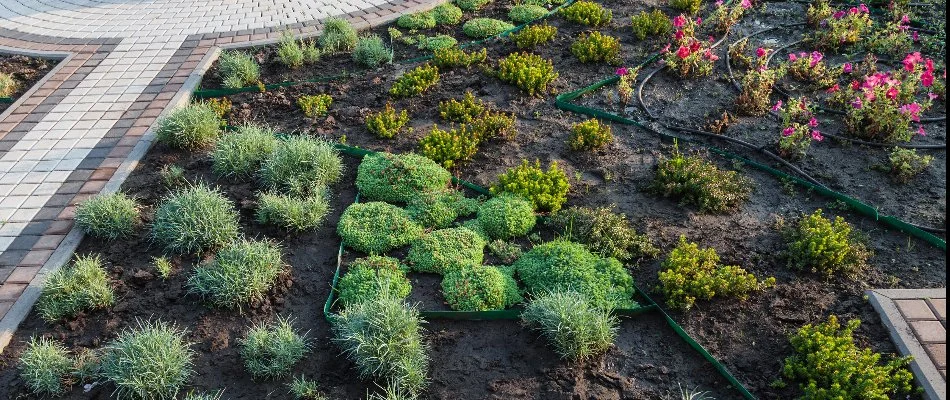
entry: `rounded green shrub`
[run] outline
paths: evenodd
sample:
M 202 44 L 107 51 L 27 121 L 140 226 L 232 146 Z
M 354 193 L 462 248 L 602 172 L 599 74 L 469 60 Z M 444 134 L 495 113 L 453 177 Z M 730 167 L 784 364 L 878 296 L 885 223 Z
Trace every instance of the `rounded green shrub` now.
M 749 197 L 752 187 L 752 181 L 734 171 L 722 170 L 699 155 L 683 155 L 678 148 L 674 148 L 673 156 L 659 161 L 654 179 L 648 189 L 665 197 L 679 198 L 681 203 L 694 205 L 704 212 L 725 212 L 736 208 Z
M 289 375 L 294 364 L 301 360 L 309 349 L 305 334 L 301 335 L 294 330 L 291 319 L 278 317 L 275 322 L 255 324 L 249 331 L 246 336 L 241 342 L 241 354 L 246 368 L 255 378 L 266 379 L 276 379 Z
M 447 302 L 452 309 L 460 311 L 480 311 L 504 309 L 523 300 L 518 290 L 517 285 L 510 273 L 507 275 L 498 268 L 490 266 L 470 265 L 445 272 L 442 282 L 442 292 Z
M 346 19 L 335 17 L 330 17 L 325 20 L 322 32 L 318 40 L 321 47 L 325 52 L 334 52 L 347 51 L 352 49 L 356 46 L 358 39 L 357 31 L 352 26 Z
M 552 61 L 535 54 L 523 52 L 525 53 L 512 53 L 503 59 L 499 61 L 498 78 L 503 81 L 516 86 L 531 96 L 540 95 L 545 93 L 549 84 L 558 78 L 559 74 L 554 69 Z
M 486 111 L 487 107 L 484 101 L 475 97 L 471 91 L 467 91 L 461 100 L 451 99 L 439 102 L 438 109 L 440 117 L 446 121 L 462 123 L 470 123 L 480 116 Z
M 537 329 L 554 346 L 556 351 L 563 359 L 582 360 L 605 353 L 613 343 L 619 327 L 619 320 L 607 310 L 596 306 L 583 295 L 572 291 L 555 291 L 542 294 L 529 303 L 522 314 L 522 319 L 524 323 Z
M 480 236 L 468 228 L 460 227 L 435 230 L 414 240 L 405 259 L 411 270 L 419 272 L 443 273 L 469 265 L 480 265 L 483 260 L 486 241 Z
M 273 129 L 259 125 L 247 124 L 237 128 L 234 132 L 224 134 L 216 143 L 211 155 L 212 161 L 212 171 L 218 176 L 240 178 L 246 178 L 251 176 L 259 170 L 261 164 L 277 147 L 279 142 Z
M 571 46 L 572 53 L 583 63 L 603 62 L 612 65 L 616 65 L 621 62 L 620 55 L 621 46 L 618 39 L 609 35 L 604 35 L 596 31 L 594 32 L 581 34 Z
M 156 210 L 151 233 L 152 238 L 167 250 L 179 253 L 194 253 L 227 245 L 237 237 L 239 232 L 238 217 L 233 205 L 219 190 L 210 188 L 202 183 L 172 193 L 163 200 Z
M 396 79 L 390 90 L 390 94 L 396 98 L 404 98 L 418 96 L 439 82 L 439 72 L 437 67 L 433 65 L 425 64 L 408 71 Z
M 342 214 L 337 228 L 337 233 L 343 240 L 344 244 L 355 250 L 370 254 L 380 254 L 399 247 L 405 246 L 422 234 L 423 229 L 410 219 L 406 210 L 384 202 L 370 202 L 366 203 L 355 203 L 349 206 Z
M 485 233 L 492 239 L 507 239 L 525 235 L 535 226 L 536 220 L 532 203 L 519 196 L 511 195 L 499 195 L 485 202 L 478 210 L 477 218 Z
M 205 103 L 192 103 L 186 106 L 175 109 L 159 120 L 156 130 L 156 139 L 160 142 L 175 148 L 192 150 L 201 148 L 211 145 L 216 142 L 221 133 L 223 121 L 214 108 Z
M 421 225 L 428 228 L 445 228 L 450 226 L 457 218 L 467 216 L 476 212 L 478 208 L 478 200 L 467 198 L 460 191 L 452 189 L 438 192 L 423 193 L 409 201 L 406 209 L 412 219 Z
M 270 189 L 294 195 L 301 196 L 317 193 L 338 182 L 342 175 L 343 169 L 343 162 L 339 153 L 330 142 L 322 140 L 299 136 L 295 136 L 282 141 L 274 152 L 266 159 L 262 165 L 260 173 L 263 183 Z
M 649 13 L 642 11 L 638 14 L 631 17 L 631 22 L 634 35 L 637 39 L 642 40 L 649 36 L 658 36 L 667 34 L 672 31 L 673 27 L 670 19 L 661 9 L 654 9 Z
M 108 194 L 99 194 L 82 202 L 76 207 L 75 216 L 75 222 L 84 232 L 100 238 L 115 239 L 131 236 L 140 220 L 139 207 L 135 200 L 123 193 L 119 192 Z
M 477 153 L 479 141 L 478 136 L 470 132 L 467 125 L 463 125 L 457 128 L 449 130 L 443 130 L 434 125 L 428 134 L 419 141 L 419 152 L 424 156 L 438 163 L 445 168 L 451 168 L 463 162 L 471 159 Z
M 51 322 L 64 318 L 74 316 L 78 313 L 111 306 L 114 302 L 114 293 L 109 283 L 108 274 L 102 266 L 99 256 L 77 256 L 70 266 L 64 267 L 49 274 L 36 305 L 36 309 L 44 320 Z
M 516 45 L 520 49 L 533 48 L 553 40 L 557 33 L 557 28 L 546 24 L 541 25 L 533 25 L 526 27 L 518 32 L 511 34 L 509 37 Z
M 442 34 L 425 38 L 424 40 L 420 40 L 418 47 L 425 50 L 434 51 L 442 49 L 449 48 L 456 46 L 458 43 L 457 39 L 451 36 Z
M 444 3 L 437 6 L 430 11 L 438 25 L 456 25 L 461 21 L 463 14 L 462 10 L 457 6 L 451 3 Z
M 67 350 L 60 342 L 47 338 L 41 338 L 31 337 L 29 343 L 19 359 L 20 376 L 33 393 L 39 395 L 58 395 L 64 393 L 69 387 L 68 382 L 73 369 L 73 361 Z
M 840 216 L 835 217 L 834 222 L 822 216 L 822 210 L 818 209 L 812 214 L 803 216 L 796 227 L 792 228 L 788 233 L 788 263 L 791 268 L 802 270 L 810 270 L 829 278 L 839 274 L 848 277 L 855 277 L 862 270 L 867 267 L 867 261 L 872 253 L 858 238 L 851 225 Z
M 601 124 L 599 120 L 593 118 L 588 120 L 574 125 L 571 132 L 568 142 L 569 146 L 574 150 L 591 150 L 603 147 L 612 142 L 613 138 L 611 127 L 605 124 Z
M 328 113 L 329 109 L 332 104 L 333 100 L 331 96 L 327 94 L 319 94 L 315 95 L 303 95 L 297 98 L 297 104 L 308 118 L 316 118 L 325 117 Z
M 379 295 L 381 286 L 386 286 L 388 293 L 403 299 L 409 296 L 411 289 L 410 281 L 406 277 L 404 267 L 400 265 L 399 260 L 392 257 L 370 256 L 355 260 L 349 265 L 346 272 L 340 279 L 337 286 L 339 300 L 344 307 L 371 299 Z
M 480 18 L 472 18 L 465 23 L 462 28 L 465 35 L 474 39 L 482 39 L 497 35 L 515 27 L 512 24 L 507 22 L 491 18 Z
M 185 332 L 165 322 L 144 322 L 140 320 L 135 328 L 127 328 L 120 333 L 116 339 L 105 347 L 101 362 L 102 377 L 107 379 L 115 385 L 114 395 L 120 399 L 144 399 L 153 400 L 174 398 L 180 389 L 192 377 L 194 352 L 184 338 Z
M 279 226 L 290 230 L 299 231 L 310 230 L 318 228 L 324 220 L 330 210 L 329 200 L 326 193 L 318 193 L 302 197 L 298 197 L 282 194 L 261 193 L 259 197 L 257 210 L 255 215 L 258 223 Z
M 603 7 L 601 4 L 592 1 L 584 0 L 580 0 L 560 10 L 560 14 L 566 19 L 572 22 L 593 27 L 602 27 L 607 25 L 612 19 L 612 11 Z
M 540 167 L 540 162 L 536 160 L 533 166 L 526 160 L 519 166 L 508 170 L 498 177 L 498 182 L 489 189 L 494 194 L 508 193 L 520 196 L 531 201 L 537 211 L 558 211 L 567 198 L 567 193 L 570 187 L 566 175 L 558 166 L 557 161 L 552 161 L 547 171 L 543 171 Z
M 404 14 L 397 19 L 397 25 L 402 28 L 413 30 L 421 30 L 434 28 L 437 23 L 434 16 L 431 12 L 427 11 L 425 12 L 421 12 L 409 14 Z
M 377 35 L 370 35 L 359 39 L 359 40 L 353 51 L 353 60 L 362 65 L 371 68 L 376 68 L 384 64 L 389 64 L 392 60 L 393 54 L 392 50 L 388 48 L 381 37 Z
M 484 6 L 490 3 L 493 0 L 454 0 L 455 4 L 463 11 L 475 11 Z
M 448 171 L 426 157 L 411 153 L 396 155 L 382 152 L 364 156 L 357 173 L 356 185 L 361 195 L 369 199 L 397 203 L 406 203 L 423 193 L 445 190 L 451 180 L 452 176 Z
M 283 268 L 281 249 L 277 244 L 268 241 L 244 240 L 236 242 L 218 252 L 213 260 L 196 267 L 187 282 L 188 292 L 196 294 L 216 306 L 231 308 L 238 308 L 255 300 L 262 300 L 267 291 L 273 286 Z
M 226 88 L 239 88 L 252 85 L 256 83 L 260 80 L 260 68 L 256 61 L 250 54 L 240 51 L 226 50 L 221 53 L 218 62 L 218 75 L 222 82 L 222 85 Z
M 487 49 L 483 48 L 479 51 L 475 51 L 469 52 L 458 48 L 454 46 L 438 49 L 434 49 L 433 56 L 433 62 L 439 69 L 468 68 L 474 65 L 484 63 L 487 59 Z
M 648 236 L 639 233 L 632 227 L 624 214 L 614 212 L 614 206 L 593 208 L 576 206 L 553 213 L 546 221 L 546 225 L 557 230 L 562 237 L 585 244 L 592 251 L 603 256 L 613 257 L 623 261 L 644 257 L 656 257 L 659 252 Z
M 511 8 L 508 14 L 508 18 L 513 21 L 519 23 L 527 23 L 543 17 L 549 13 L 548 9 L 542 6 L 529 4 L 520 4 L 522 5 L 517 5 Z
M 384 138 L 392 138 L 403 131 L 404 126 L 409 122 L 408 112 L 405 109 L 398 112 L 393 108 L 391 104 L 387 102 L 384 109 L 378 112 L 373 114 L 366 118 L 366 126 L 369 131 L 379 137 Z

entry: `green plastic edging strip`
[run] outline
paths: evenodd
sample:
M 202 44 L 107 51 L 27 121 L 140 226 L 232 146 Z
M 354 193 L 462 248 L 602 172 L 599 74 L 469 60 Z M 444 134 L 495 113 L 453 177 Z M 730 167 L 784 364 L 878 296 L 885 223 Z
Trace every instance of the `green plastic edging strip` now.
M 14 101 L 15 100 L 11 97 L 0 97 L 0 104 L 13 103 Z

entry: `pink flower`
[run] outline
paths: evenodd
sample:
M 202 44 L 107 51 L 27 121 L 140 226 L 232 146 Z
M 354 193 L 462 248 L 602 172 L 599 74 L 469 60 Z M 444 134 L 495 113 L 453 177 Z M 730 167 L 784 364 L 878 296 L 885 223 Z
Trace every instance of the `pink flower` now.
M 876 99 L 876 95 L 873 90 L 868 90 L 864 92 L 865 94 L 865 100 L 869 101 L 867 102 L 872 102 Z
M 783 103 L 781 100 L 779 100 L 772 106 L 771 111 L 777 111 L 782 107 Z
M 689 49 L 685 46 L 680 46 L 676 54 L 679 58 L 684 59 L 690 55 L 691 53 Z
M 752 5 L 750 0 L 742 0 L 740 4 L 741 7 L 745 9 L 747 9 L 751 7 Z
M 849 74 L 853 71 L 853 67 L 851 63 L 845 63 L 843 66 L 843 73 L 847 73 Z
M 714 43 L 715 41 L 715 39 L 711 34 L 708 38 L 709 43 Z
M 815 51 L 814 50 L 811 54 L 810 59 L 811 59 L 810 63 L 810 67 L 814 68 L 823 58 L 823 54 L 819 52 Z
M 856 7 L 852 7 L 849 9 L 849 13 L 852 14 L 857 14 L 859 13 L 859 9 Z
M 715 54 L 713 53 L 711 49 L 706 49 L 705 53 L 704 54 L 705 58 L 709 60 L 710 61 L 716 61 L 720 58 Z
M 919 115 L 921 111 L 920 105 L 916 103 L 911 103 L 903 105 L 899 108 L 899 112 L 906 115 L 910 116 L 911 120 L 915 122 L 920 122 L 920 118 Z
M 855 98 L 855 100 L 851 102 L 851 106 L 855 109 L 860 109 L 863 107 L 863 103 L 861 99 L 859 98 Z
M 789 56 L 789 61 L 791 61 L 793 62 L 797 60 L 797 57 L 794 53 L 790 53 Z
M 897 89 L 898 88 L 892 87 L 887 90 L 886 95 L 887 98 L 892 100 L 897 98 L 897 97 L 899 93 Z
M 928 58 L 928 59 L 925 60 L 925 71 L 930 72 L 930 73 L 934 72 L 934 67 L 933 60 Z
M 817 119 L 813 117 L 809 120 L 808 125 L 811 127 L 817 127 L 819 123 Z
M 760 47 L 756 49 L 756 54 L 758 58 L 764 57 L 767 53 L 767 52 L 764 48 Z
M 845 11 L 837 11 L 831 16 L 835 19 L 838 20 L 840 19 L 846 14 Z
M 927 94 L 930 101 L 937 99 L 939 96 L 936 94 L 932 92 L 931 92 Z
M 839 83 L 838 85 L 837 83 L 825 91 L 828 93 L 835 93 L 839 91 L 840 89 Z
M 664 53 L 670 52 L 669 51 L 671 47 L 671 43 L 667 43 L 667 45 L 663 48 L 661 52 Z
M 817 141 L 821 141 L 823 140 L 823 136 L 821 134 L 818 130 L 812 130 L 811 132 L 811 136 L 813 140 Z
M 717 7 L 721 7 L 723 4 L 723 0 L 717 0 L 715 3 L 715 4 Z
M 698 51 L 701 47 L 701 43 L 698 41 L 694 41 L 690 44 L 689 48 L 691 52 L 693 52 Z
M 912 72 L 917 63 L 922 62 L 923 58 L 919 52 L 913 52 L 915 53 L 908 54 L 902 62 L 906 71 Z
M 905 14 L 901 17 L 901 18 L 900 22 L 904 24 L 908 24 L 910 21 L 909 16 Z
M 626 76 L 629 72 L 627 68 L 625 67 L 621 67 L 616 70 L 616 74 L 619 76 Z
M 926 136 L 926 132 L 922 125 L 918 125 L 918 129 L 916 133 L 921 136 Z
M 684 32 L 681 30 L 677 30 L 674 35 L 675 40 L 681 40 L 684 36 Z
M 794 132 L 796 130 L 792 127 L 786 127 L 782 132 L 782 136 L 785 137 L 791 136 Z
M 702 19 L 701 17 L 697 17 L 696 22 L 695 20 L 696 25 L 701 25 L 703 20 Z
M 911 34 L 912 39 L 914 42 L 918 42 L 919 40 L 919 34 L 917 31 L 913 31 Z
M 686 23 L 686 19 L 683 15 L 679 15 L 673 19 L 673 23 L 674 27 L 679 28 L 683 27 Z
M 934 77 L 932 73 L 928 71 L 925 71 L 921 76 L 921 82 L 922 86 L 926 87 L 930 87 L 933 85 L 934 81 Z
M 853 90 L 857 90 L 861 88 L 861 84 L 859 81 L 855 80 L 856 81 L 852 81 L 851 85 L 851 89 Z
M 866 14 L 870 12 L 869 11 L 868 7 L 864 4 L 863 3 L 859 5 L 859 9 L 861 12 Z

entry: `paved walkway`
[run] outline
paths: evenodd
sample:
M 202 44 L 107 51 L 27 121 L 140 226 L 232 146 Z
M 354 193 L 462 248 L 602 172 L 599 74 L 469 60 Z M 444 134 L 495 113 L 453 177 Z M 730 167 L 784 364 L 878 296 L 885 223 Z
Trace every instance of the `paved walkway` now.
M 1 0 L 0 5 L 0 51 L 65 58 L 55 69 L 0 115 L 0 325 L 0 351 L 36 300 L 44 275 L 67 261 L 81 238 L 72 221 L 75 204 L 99 192 L 116 190 L 151 144 L 150 127 L 168 106 L 185 102 L 219 48 L 273 42 L 286 30 L 303 37 L 318 33 L 321 20 L 331 15 L 349 19 L 359 29 L 390 21 L 401 14 L 431 7 L 437 0 Z

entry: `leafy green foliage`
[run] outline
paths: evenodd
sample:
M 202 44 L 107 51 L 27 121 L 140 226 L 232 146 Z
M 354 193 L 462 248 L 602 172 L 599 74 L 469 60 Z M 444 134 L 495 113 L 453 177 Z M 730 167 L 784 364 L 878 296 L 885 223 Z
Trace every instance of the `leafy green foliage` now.
M 375 153 L 364 157 L 358 169 L 356 181 L 356 185 L 362 195 L 370 199 L 396 203 L 406 203 L 422 193 L 444 190 L 451 180 L 452 175 L 436 163 L 426 157 L 410 153 L 397 155 L 386 153 Z
M 702 0 L 669 0 L 669 6 L 677 10 L 686 12 L 690 14 L 696 14 L 699 10 L 701 6 Z
M 319 94 L 317 95 L 305 95 L 298 97 L 297 102 L 298 106 L 302 109 L 305 115 L 310 118 L 316 118 L 326 116 L 328 112 L 329 108 L 333 101 L 332 97 L 326 94 Z
M 227 133 L 218 139 L 211 154 L 212 162 L 212 170 L 216 175 L 239 178 L 247 178 L 257 172 L 263 162 L 278 146 L 279 141 L 275 136 L 273 129 L 258 125 L 248 124 L 239 127 L 233 132 Z
M 461 162 L 469 160 L 475 155 L 478 149 L 479 140 L 478 136 L 468 130 L 466 124 L 450 130 L 443 130 L 434 125 L 429 134 L 421 139 L 419 143 L 419 150 L 422 155 L 436 162 L 446 168 L 451 168 Z
M 455 25 L 461 22 L 463 14 L 462 10 L 457 6 L 448 2 L 437 6 L 430 11 L 435 20 L 437 25 Z
M 393 52 L 384 42 L 380 36 L 373 34 L 374 35 L 365 36 L 359 39 L 353 51 L 353 60 L 359 64 L 371 68 L 376 68 L 382 65 L 392 62 Z
M 546 16 L 549 12 L 547 8 L 538 5 L 524 4 L 514 6 L 509 10 L 508 18 L 513 21 L 519 23 L 527 23 Z
M 299 196 L 317 194 L 340 180 L 343 170 L 343 163 L 339 153 L 329 141 L 302 136 L 292 136 L 281 142 L 275 150 L 263 163 L 260 172 L 261 180 L 268 189 Z
M 649 36 L 664 36 L 671 32 L 673 27 L 669 17 L 659 9 L 654 9 L 649 13 L 642 11 L 638 14 L 631 17 L 632 29 L 634 34 L 639 40 L 643 40 Z
M 427 228 L 445 228 L 450 226 L 457 218 L 473 214 L 478 208 L 478 200 L 467 198 L 458 190 L 451 189 L 443 191 L 423 193 L 410 200 L 406 208 L 412 220 Z
M 224 389 L 222 389 L 216 392 L 206 393 L 190 391 L 185 396 L 183 400 L 221 400 L 221 396 L 223 395 Z
M 184 339 L 185 332 L 162 321 L 146 322 L 139 320 L 136 327 L 123 330 L 116 339 L 106 346 L 101 361 L 102 377 L 112 381 L 115 386 L 114 395 L 120 399 L 166 400 L 172 399 L 193 374 L 193 351 Z
M 485 102 L 480 99 L 475 98 L 471 91 L 467 91 L 461 101 L 454 99 L 439 102 L 438 108 L 439 114 L 442 119 L 453 122 L 464 123 L 471 123 L 474 119 L 483 114 L 486 110 Z
M 488 243 L 487 247 L 490 253 L 497 257 L 505 264 L 510 264 L 520 258 L 523 253 L 521 246 L 516 243 L 506 241 L 499 239 L 495 239 Z
M 426 64 L 417 67 L 405 73 L 396 80 L 390 90 L 390 94 L 394 97 L 398 98 L 413 97 L 421 94 L 439 82 L 439 72 L 437 66 Z
M 277 49 L 277 54 L 279 62 L 293 69 L 299 68 L 305 63 L 313 63 L 319 60 L 320 55 L 320 51 L 315 42 L 311 41 L 303 43 L 297 40 L 288 32 L 284 32 L 281 36 Z
M 532 25 L 524 28 L 518 32 L 514 33 L 509 36 L 519 49 L 534 48 L 553 40 L 557 33 L 557 28 L 546 24 L 541 25 Z
M 558 166 L 557 161 L 552 161 L 547 171 L 543 171 L 538 160 L 532 165 L 525 159 L 520 166 L 509 169 L 498 177 L 498 182 L 489 189 L 494 194 L 509 193 L 517 195 L 529 200 L 533 203 L 535 209 L 541 211 L 557 211 L 566 200 L 567 193 L 570 187 L 566 175 Z
M 454 0 L 454 2 L 461 10 L 466 11 L 475 11 L 493 1 L 491 0 Z
M 229 308 L 239 308 L 243 305 L 262 300 L 267 292 L 275 283 L 283 268 L 281 249 L 275 242 L 244 239 L 236 242 L 218 252 L 214 259 L 195 268 L 187 283 L 188 290 L 217 306 Z
M 29 343 L 19 359 L 20 376 L 33 393 L 39 395 L 58 395 L 63 393 L 70 387 L 70 378 L 73 368 L 73 361 L 67 350 L 61 343 L 48 338 L 41 338 L 31 337 Z
M 486 201 L 478 210 L 477 219 L 487 235 L 492 239 L 507 239 L 525 235 L 534 227 L 536 220 L 532 203 L 517 195 L 502 194 Z
M 156 139 L 160 142 L 175 148 L 192 150 L 202 148 L 213 144 L 219 137 L 223 121 L 218 115 L 215 109 L 204 103 L 194 103 L 174 110 L 166 116 L 159 120 L 156 130 Z
M 487 49 L 483 48 L 479 51 L 475 51 L 469 52 L 452 46 L 443 48 L 435 49 L 433 58 L 433 62 L 439 69 L 464 68 L 468 68 L 474 65 L 484 63 L 487 59 Z
M 163 279 L 167 279 L 171 276 L 174 266 L 171 261 L 164 257 L 152 257 L 154 266 L 156 271 Z
M 490 266 L 469 265 L 446 272 L 442 282 L 442 292 L 447 302 L 452 309 L 460 311 L 481 311 L 503 309 L 524 300 L 518 291 L 517 284 L 509 272 L 508 276 L 498 268 Z
M 181 187 L 189 182 L 185 176 L 185 172 L 183 168 L 177 165 L 171 164 L 165 164 L 159 171 L 160 180 L 165 187 L 171 189 Z
M 295 400 L 330 400 L 320 390 L 317 382 L 312 380 L 307 379 L 304 375 L 299 376 L 295 376 L 291 382 L 287 384 L 291 394 Z
M 86 233 L 100 238 L 113 239 L 128 237 L 133 234 L 140 220 L 138 203 L 122 192 L 108 194 L 99 194 L 82 202 L 76 207 L 75 216 L 76 224 Z
M 796 227 L 791 229 L 787 233 L 789 266 L 796 269 L 809 269 L 813 272 L 819 273 L 829 278 L 835 275 L 843 275 L 847 277 L 854 277 L 867 266 L 867 261 L 871 254 L 870 250 L 862 243 L 858 239 L 851 226 L 840 216 L 835 217 L 833 222 L 822 215 L 822 210 L 818 209 L 812 214 L 803 216 Z
M 229 50 L 221 52 L 218 63 L 218 77 L 222 80 L 222 85 L 226 88 L 239 88 L 256 84 L 260 79 L 260 68 L 258 64 L 250 54 L 244 52 Z
M 404 110 L 398 112 L 393 108 L 391 104 L 387 102 L 384 109 L 367 117 L 366 122 L 367 129 L 379 137 L 384 138 L 392 138 L 404 130 L 403 128 L 409 121 L 408 111 Z
M 478 17 L 468 20 L 462 27 L 463 33 L 467 36 L 474 39 L 482 39 L 494 36 L 511 29 L 515 27 L 511 23 L 491 18 Z
M 603 62 L 612 65 L 616 65 L 620 63 L 620 43 L 618 39 L 612 36 L 602 34 L 596 31 L 594 32 L 581 34 L 574 42 L 571 47 L 572 52 L 580 61 L 584 63 Z
M 616 213 L 612 204 L 610 207 L 589 208 L 576 206 L 553 213 L 546 221 L 546 225 L 555 229 L 565 238 L 585 244 L 592 251 L 606 257 L 612 257 L 625 261 L 646 257 L 651 258 L 656 257 L 659 252 L 648 236 L 639 234 L 631 226 L 624 213 Z
M 294 330 L 291 319 L 278 317 L 275 322 L 256 324 L 247 332 L 246 336 L 241 342 L 241 354 L 246 368 L 255 378 L 270 379 L 280 378 L 289 374 L 294 364 L 301 360 L 309 349 L 305 334 L 301 335 Z
M 346 19 L 335 17 L 325 19 L 322 33 L 319 38 L 319 43 L 324 52 L 334 52 L 347 51 L 352 49 L 356 46 L 358 39 L 358 33 Z
M 19 87 L 18 83 L 11 74 L 5 73 L 0 72 L 0 97 L 11 97 L 15 94 Z
M 467 129 L 475 135 L 480 141 L 495 138 L 513 139 L 517 132 L 514 130 L 515 118 L 513 114 L 509 114 L 501 111 L 488 110 L 467 125 Z
M 899 182 L 907 182 L 917 175 L 926 170 L 934 158 L 929 155 L 918 155 L 915 149 L 902 149 L 896 146 L 889 155 L 890 171 L 894 179 Z
M 401 15 L 397 20 L 397 25 L 402 28 L 413 30 L 429 29 L 434 28 L 437 24 L 435 17 L 431 12 L 427 11 L 421 12 Z
M 216 114 L 221 118 L 224 119 L 227 114 L 232 110 L 232 103 L 226 96 L 221 98 L 212 98 L 199 101 L 205 104 L 214 109 Z
M 109 283 L 108 275 L 103 267 L 99 256 L 77 256 L 69 267 L 64 267 L 49 274 L 36 305 L 36 309 L 44 320 L 50 322 L 74 316 L 79 312 L 88 311 L 111 306 L 114 302 L 114 293 Z
M 591 150 L 605 146 L 613 141 L 613 137 L 611 127 L 605 124 L 601 124 L 599 120 L 593 118 L 583 122 L 575 124 L 572 128 L 568 143 L 573 150 Z
M 200 184 L 179 190 L 167 196 L 157 208 L 153 222 L 151 235 L 153 239 L 170 251 L 180 253 L 194 253 L 223 246 L 230 243 L 239 233 L 238 216 L 231 202 L 219 190 Z
M 339 293 L 338 299 L 345 307 L 377 297 L 380 293 L 381 286 L 385 286 L 386 292 L 401 299 L 407 298 L 411 291 L 411 285 L 405 274 L 405 267 L 400 264 L 398 259 L 379 256 L 370 256 L 355 260 L 349 265 L 346 272 L 340 279 L 337 285 L 337 289 Z
M 560 76 L 554 69 L 552 62 L 538 55 L 529 53 L 512 53 L 499 61 L 499 66 L 498 77 L 503 81 L 515 85 L 532 96 L 544 94 L 548 85 Z
M 612 11 L 603 7 L 601 4 L 592 1 L 584 0 L 580 0 L 560 10 L 560 14 L 569 21 L 580 24 L 593 27 L 602 27 L 607 25 L 612 19 Z
M 485 242 L 483 238 L 468 228 L 461 227 L 436 230 L 417 238 L 413 241 L 405 260 L 411 270 L 419 272 L 439 273 L 443 274 L 462 267 L 472 265 L 479 265 L 483 262 Z
M 366 203 L 355 203 L 349 206 L 342 214 L 337 228 L 337 233 L 343 240 L 344 244 L 355 250 L 370 254 L 379 254 L 408 244 L 422 234 L 423 229 L 409 218 L 409 214 L 403 209 L 384 202 L 370 202 Z
M 737 207 L 743 202 L 747 200 L 751 191 L 752 181 L 734 171 L 724 171 L 697 154 L 693 155 L 683 155 L 675 146 L 672 157 L 661 159 L 658 164 L 655 176 L 649 189 L 665 197 L 671 197 L 679 199 L 682 204 L 690 204 L 699 208 L 703 212 L 724 212 Z
M 435 35 L 437 36 L 425 37 L 424 39 L 420 39 L 417 45 L 418 48 L 431 51 L 435 51 L 440 49 L 451 48 L 456 46 L 458 42 L 454 37 L 447 35 Z
M 583 360 L 605 353 L 612 345 L 618 331 L 619 319 L 611 314 L 609 310 L 598 307 L 583 295 L 572 291 L 555 291 L 542 294 L 529 303 L 522 314 L 522 319 L 524 323 L 537 329 L 554 346 L 556 351 L 562 358 L 574 360 Z
M 329 212 L 330 208 L 326 193 L 319 192 L 305 197 L 299 197 L 282 194 L 261 193 L 258 200 L 258 207 L 255 214 L 258 223 L 278 226 L 295 231 L 302 231 L 315 229 L 320 226 Z

